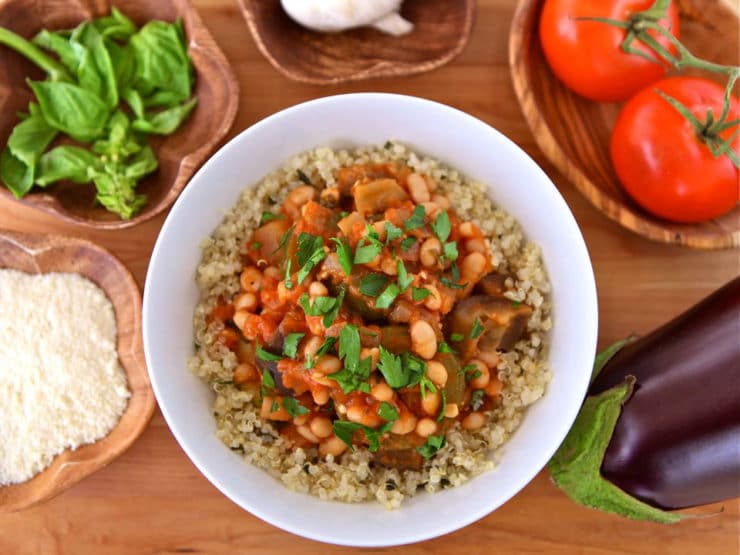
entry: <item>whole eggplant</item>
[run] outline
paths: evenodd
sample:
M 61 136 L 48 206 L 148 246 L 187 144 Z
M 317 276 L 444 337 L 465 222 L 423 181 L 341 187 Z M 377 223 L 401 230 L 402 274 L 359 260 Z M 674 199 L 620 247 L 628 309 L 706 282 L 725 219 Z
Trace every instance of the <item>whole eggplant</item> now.
M 622 383 L 631 375 L 636 379 L 633 392 L 623 405 L 600 468 L 602 476 L 625 492 L 655 508 L 674 509 L 696 506 L 740 496 L 740 277 L 735 279 L 675 319 L 641 339 L 626 345 L 609 360 L 592 384 L 588 396 L 598 395 Z

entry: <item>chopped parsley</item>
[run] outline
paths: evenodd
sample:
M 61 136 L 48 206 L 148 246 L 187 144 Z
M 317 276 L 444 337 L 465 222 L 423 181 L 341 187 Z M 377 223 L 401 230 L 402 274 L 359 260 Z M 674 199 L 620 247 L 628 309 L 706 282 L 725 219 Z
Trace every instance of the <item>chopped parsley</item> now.
M 406 252 L 416 243 L 417 239 L 415 237 L 411 236 L 403 239 L 400 244 L 402 252 Z
M 450 340 L 454 342 L 459 342 L 464 340 L 464 334 L 454 333 L 450 335 Z
M 438 347 L 438 352 L 446 354 L 456 354 L 456 351 L 450 346 L 445 342 L 441 342 Z
M 400 288 L 394 283 L 390 283 L 376 300 L 375 307 L 380 309 L 384 309 L 389 308 L 400 293 Z
M 403 231 L 387 220 L 385 223 L 386 236 L 386 240 L 385 244 L 388 245 L 392 241 L 397 239 L 401 237 L 403 233 Z
M 313 356 L 307 354 L 305 362 L 305 368 L 310 369 L 314 367 L 317 360 L 319 358 L 331 350 L 334 346 L 338 338 L 329 336 L 325 339 L 323 343 L 316 352 Z
M 401 355 L 395 355 L 386 349 L 381 345 L 379 348 L 380 354 L 378 368 L 384 377 L 389 386 L 395 389 L 416 385 L 425 375 L 427 364 L 423 361 L 410 353 L 406 352 Z
M 254 241 L 250 246 L 250 249 L 253 250 L 257 250 L 261 248 L 262 247 L 262 243 L 258 241 Z
M 264 350 L 258 342 L 256 345 L 256 357 L 264 361 L 279 361 L 283 358 L 279 356 Z
M 298 169 L 296 170 L 298 178 L 305 184 L 308 185 L 312 185 L 312 183 L 310 179 L 302 170 Z
M 278 247 L 270 254 L 274 254 L 283 249 L 284 249 L 293 233 L 295 226 L 293 225 L 282 235 Z
M 473 410 L 477 410 L 482 407 L 483 403 L 484 396 L 485 394 L 483 390 L 475 390 L 472 394 L 470 402 L 470 405 Z
M 397 410 L 394 406 L 387 402 L 382 402 L 378 410 L 378 415 L 385 420 L 389 422 L 395 421 L 399 418 L 399 414 Z
M 448 279 L 446 276 L 442 276 L 441 279 L 442 284 L 450 288 L 455 289 L 462 289 L 466 287 L 467 283 L 463 284 L 459 284 L 460 276 L 460 272 L 457 263 L 454 263 L 451 268 L 451 272 L 452 280 Z
M 446 444 L 446 439 L 443 433 L 439 435 L 432 435 L 428 437 L 426 442 L 421 446 L 417 447 L 417 451 L 421 454 L 424 459 L 429 459 Z
M 426 214 L 424 207 L 420 205 L 417 205 L 414 210 L 410 218 L 404 222 L 404 228 L 408 231 L 419 228 L 424 226 L 425 222 Z
M 388 432 L 392 426 L 392 422 L 388 422 L 376 430 L 358 423 L 336 420 L 333 425 L 334 432 L 336 436 L 349 446 L 351 450 L 354 450 L 352 439 L 356 431 L 361 430 L 363 431 L 369 443 L 369 450 L 372 452 L 378 451 L 380 444 L 380 439 L 382 435 Z
M 262 374 L 262 378 L 261 393 L 263 397 L 269 394 L 271 390 L 274 390 L 276 385 L 273 377 L 268 369 L 263 369 Z
M 337 303 L 337 299 L 332 297 L 322 296 L 314 297 L 312 305 L 308 293 L 303 293 L 299 299 L 299 303 L 307 316 L 322 316 L 327 314 L 334 308 Z
M 421 301 L 427 298 L 431 293 L 428 289 L 421 287 L 423 288 L 412 287 L 412 297 L 413 301 Z
M 280 406 L 277 400 L 278 399 L 274 399 L 271 405 L 270 412 L 274 413 L 275 412 L 279 411 Z
M 413 281 L 413 276 L 409 276 L 403 262 L 399 259 L 397 262 L 397 281 L 400 292 L 405 291 Z
M 315 236 L 305 232 L 301 232 L 298 238 L 297 260 L 301 268 L 298 273 L 297 279 L 299 284 L 303 282 L 316 265 L 326 257 L 326 253 L 324 250 L 323 238 L 320 236 Z
M 322 322 L 325 328 L 329 328 L 333 323 L 338 315 L 340 309 L 341 309 L 346 293 L 346 288 L 343 286 L 341 286 L 340 291 L 335 303 L 334 307 L 325 314 Z
M 454 261 L 458 259 L 458 254 L 457 243 L 453 241 L 454 242 L 450 242 L 444 243 L 443 248 L 443 255 L 442 253 L 443 258 L 450 261 Z
M 449 216 L 445 210 L 439 213 L 436 219 L 437 220 L 430 225 L 434 233 L 440 241 L 443 244 L 449 237 L 451 230 L 451 224 Z
M 355 251 L 354 260 L 354 264 L 365 264 L 370 262 L 376 258 L 380 253 L 382 249 L 382 245 L 376 242 L 370 242 L 366 241 L 366 238 L 361 238 Z
M 389 279 L 386 275 L 378 273 L 370 273 L 362 278 L 359 289 L 361 294 L 373 297 L 377 297 L 381 291 L 388 283 Z
M 512 301 L 511 304 L 512 307 L 515 308 L 516 308 L 523 304 L 523 302 L 521 301 Z
M 350 246 L 342 239 L 334 237 L 331 239 L 337 246 L 337 251 L 338 260 L 345 274 L 349 276 L 351 273 L 353 262 L 352 263 L 353 257 Z
M 280 220 L 285 219 L 285 215 L 281 214 L 276 214 L 269 211 L 264 211 L 261 216 L 260 222 L 260 226 L 264 225 L 264 224 L 274 220 Z
M 484 326 L 481 323 L 478 317 L 476 317 L 473 323 L 470 333 L 470 339 L 477 339 L 485 330 Z
M 291 397 L 282 397 L 282 405 L 291 417 L 299 416 L 304 414 L 308 414 L 309 410 L 298 402 L 295 398 Z
M 440 391 L 442 402 L 440 411 L 437 417 L 437 421 L 440 422 L 444 419 L 447 405 L 446 392 L 443 388 Z
M 433 383 L 426 375 L 422 375 L 419 382 L 421 395 L 423 399 L 427 396 L 427 392 L 436 393 L 437 390 Z
M 285 338 L 283 351 L 284 355 L 292 359 L 295 359 L 297 355 L 297 349 L 300 342 L 305 335 L 305 333 L 289 333 Z
M 285 270 L 284 284 L 287 290 L 291 290 L 294 285 L 291 279 L 291 275 L 292 259 L 288 258 Z
M 339 346 L 338 353 L 344 364 L 343 369 L 330 375 L 330 379 L 337 381 L 344 393 L 348 393 L 352 391 L 359 390 L 368 393 L 370 390 L 369 384 L 365 381 L 369 378 L 372 368 L 372 361 L 370 357 L 364 359 L 360 359 L 360 354 L 361 346 L 358 328 L 351 324 L 347 324 L 341 329 L 339 337 Z

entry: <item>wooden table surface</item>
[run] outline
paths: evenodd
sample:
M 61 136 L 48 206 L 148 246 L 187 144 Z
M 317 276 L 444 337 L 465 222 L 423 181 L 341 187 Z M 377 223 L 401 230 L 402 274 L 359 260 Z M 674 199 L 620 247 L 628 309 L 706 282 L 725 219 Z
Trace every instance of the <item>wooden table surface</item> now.
M 232 135 L 272 113 L 302 101 L 337 93 L 365 91 L 384 91 L 421 96 L 455 106 L 491 124 L 518 143 L 543 166 L 567 200 L 585 236 L 593 262 L 599 294 L 600 347 L 632 332 L 645 333 L 676 315 L 739 273 L 738 251 L 701 252 L 652 243 L 622 229 L 594 210 L 544 159 L 538 151 L 516 103 L 507 66 L 507 34 L 516 0 L 480 0 L 474 35 L 463 54 L 447 66 L 427 74 L 404 79 L 382 80 L 328 88 L 293 83 L 274 70 L 259 54 L 240 15 L 235 0 L 198 0 L 194 3 L 235 69 L 242 88 L 239 112 Z M 108 466 L 49 502 L 23 512 L 0 516 L 0 555 L 38 554 L 95 555 L 173 553 L 256 554 L 330 554 L 360 551 L 317 543 L 283 532 L 241 510 L 212 486 L 184 455 L 157 410 L 147 430 L 127 452 Z M 616 553 L 738 554 L 738 500 L 706 508 L 706 513 L 725 508 L 720 515 L 667 526 L 634 522 L 579 507 L 551 485 L 547 472 L 541 472 L 530 485 L 496 512 L 466 528 L 435 540 L 399 548 L 361 551 L 368 553 L 392 552 L 413 554 Z M 110 249 L 124 261 L 143 287 L 150 252 L 164 217 L 125 231 L 97 232 L 57 221 L 37 211 L 0 199 L 0 227 L 30 231 L 54 232 L 88 238 Z

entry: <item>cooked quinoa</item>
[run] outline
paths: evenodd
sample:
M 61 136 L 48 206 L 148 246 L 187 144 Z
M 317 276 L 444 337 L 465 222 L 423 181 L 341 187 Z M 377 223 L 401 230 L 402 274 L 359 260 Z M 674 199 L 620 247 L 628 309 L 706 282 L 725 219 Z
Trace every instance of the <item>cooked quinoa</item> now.
M 241 454 L 245 460 L 264 469 L 291 489 L 315 495 L 326 500 L 360 502 L 375 499 L 389 509 L 399 507 L 403 499 L 423 489 L 430 492 L 458 485 L 491 468 L 503 445 L 519 425 L 527 407 L 542 396 L 551 377 L 547 359 L 548 333 L 551 327 L 550 286 L 538 246 L 527 240 L 519 224 L 489 198 L 486 185 L 469 179 L 434 159 L 418 155 L 403 145 L 390 141 L 379 147 L 361 147 L 351 151 L 320 148 L 298 155 L 254 186 L 245 189 L 235 207 L 227 213 L 212 235 L 202 243 L 202 261 L 197 269 L 196 281 L 200 291 L 200 300 L 193 315 L 197 351 L 189 362 L 190 369 L 207 382 L 216 394 L 213 410 L 217 423 L 217 434 L 227 447 Z M 365 447 L 349 451 L 338 457 L 319 458 L 315 449 L 296 448 L 283 438 L 269 421 L 261 419 L 259 392 L 243 390 L 232 384 L 232 373 L 237 364 L 235 354 L 215 341 L 223 326 L 217 319 L 207 326 L 207 317 L 221 299 L 230 299 L 240 291 L 239 278 L 246 239 L 259 225 L 263 211 L 274 210 L 292 189 L 304 184 L 301 177 L 308 177 L 314 185 L 332 186 L 338 168 L 365 163 L 380 163 L 401 160 L 415 171 L 431 175 L 449 197 L 458 216 L 477 225 L 485 234 L 496 272 L 512 276 L 506 296 L 513 301 L 525 302 L 534 309 L 528 323 L 528 334 L 500 358 L 497 377 L 505 385 L 496 407 L 486 413 L 488 423 L 476 431 L 463 431 L 458 423 L 446 433 L 447 444 L 425 463 L 421 471 L 393 469 L 373 463 L 372 455 Z

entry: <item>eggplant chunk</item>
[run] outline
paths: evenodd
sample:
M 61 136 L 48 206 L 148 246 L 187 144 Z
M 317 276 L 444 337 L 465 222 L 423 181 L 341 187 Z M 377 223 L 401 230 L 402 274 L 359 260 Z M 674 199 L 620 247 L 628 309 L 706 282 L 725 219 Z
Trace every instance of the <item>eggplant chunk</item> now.
M 474 295 L 457 303 L 456 307 L 449 315 L 447 329 L 449 333 L 462 335 L 465 339 L 453 343 L 464 359 L 468 359 L 476 356 L 480 353 L 492 353 L 498 350 L 508 351 L 522 336 L 526 330 L 528 320 L 532 313 L 532 308 L 522 303 L 517 305 L 508 299 L 484 295 Z M 484 329 L 476 338 L 471 337 L 474 325 L 477 320 Z
M 400 470 L 421 470 L 423 463 L 423 458 L 417 450 L 418 447 L 424 444 L 426 440 L 414 433 L 402 435 L 389 434 L 381 440 L 380 447 L 374 456 L 375 461 L 380 464 Z
M 474 293 L 500 298 L 504 298 L 504 293 L 507 289 L 505 285 L 505 281 L 509 277 L 495 272 L 491 272 L 482 278 L 476 285 L 474 289 Z
M 386 209 L 409 198 L 403 188 L 397 183 L 395 179 L 386 178 L 384 179 L 378 179 L 365 183 L 356 184 L 353 188 L 356 207 L 361 214 L 371 214 L 385 211 Z
M 400 354 L 410 350 L 411 346 L 409 327 L 405 326 L 385 326 L 381 328 L 381 345 L 387 350 L 395 354 Z
M 448 403 L 462 404 L 464 400 L 466 385 L 465 377 L 462 372 L 459 361 L 453 354 L 437 354 L 437 360 L 442 363 L 446 370 L 448 375 L 445 387 L 445 396 Z

